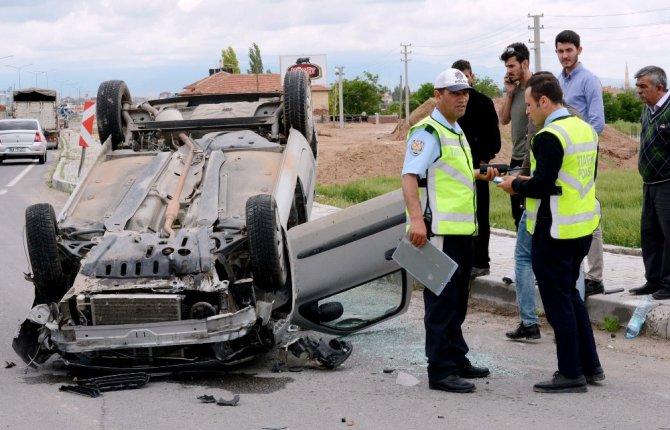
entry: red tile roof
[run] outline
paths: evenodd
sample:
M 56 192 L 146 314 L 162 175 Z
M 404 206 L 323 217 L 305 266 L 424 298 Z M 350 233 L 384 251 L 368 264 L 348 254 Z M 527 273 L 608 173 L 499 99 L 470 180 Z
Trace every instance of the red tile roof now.
M 233 74 L 223 71 L 211 75 L 198 81 L 184 87 L 185 90 L 178 95 L 224 94 L 234 94 L 255 93 L 259 92 L 268 93 L 281 93 L 283 90 L 280 80 L 280 74 Z

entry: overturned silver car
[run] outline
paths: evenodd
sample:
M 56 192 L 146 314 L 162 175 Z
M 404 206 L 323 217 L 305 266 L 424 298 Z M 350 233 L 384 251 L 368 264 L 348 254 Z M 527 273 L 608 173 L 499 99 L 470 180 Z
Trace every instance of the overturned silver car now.
M 318 144 L 312 113 L 309 80 L 302 71 L 288 71 L 284 80 L 284 94 L 220 95 L 176 97 L 132 105 L 129 89 L 123 81 L 106 81 L 100 85 L 97 98 L 97 123 L 103 148 L 97 160 L 74 191 L 58 218 L 50 204 L 37 204 L 26 208 L 26 240 L 35 290 L 35 302 L 12 344 L 25 363 L 40 364 L 57 352 L 68 365 L 114 369 L 148 366 L 171 369 L 197 364 L 232 363 L 268 350 L 279 342 L 291 322 L 333 334 L 348 334 L 405 311 L 409 296 L 405 273 L 384 254 L 394 247 L 403 230 L 402 199 L 396 193 L 309 223 L 314 195 Z

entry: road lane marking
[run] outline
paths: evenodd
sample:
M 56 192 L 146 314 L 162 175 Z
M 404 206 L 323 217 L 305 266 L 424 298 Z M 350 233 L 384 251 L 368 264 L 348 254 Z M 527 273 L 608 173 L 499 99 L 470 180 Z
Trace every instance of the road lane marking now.
M 12 187 L 22 179 L 22 178 L 36 165 L 32 164 L 28 166 L 20 173 L 10 182 L 7 185 L 7 187 Z
M 5 189 L 1 189 L 3 190 L 0 190 L 0 195 L 3 195 L 7 193 L 9 191 Z

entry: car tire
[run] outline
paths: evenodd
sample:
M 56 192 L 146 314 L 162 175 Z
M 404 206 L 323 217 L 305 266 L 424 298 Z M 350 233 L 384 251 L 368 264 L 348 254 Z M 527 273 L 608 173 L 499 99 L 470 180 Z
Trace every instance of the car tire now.
M 36 292 L 36 303 L 42 303 L 60 300 L 66 289 L 66 280 L 59 257 L 57 245 L 58 228 L 53 207 L 47 203 L 39 203 L 27 207 L 25 213 L 26 237 L 29 258 L 33 273 L 33 280 Z
M 249 198 L 246 203 L 246 220 L 248 232 L 249 247 L 254 284 L 263 290 L 271 292 L 283 288 L 288 278 L 288 266 L 283 232 L 276 204 L 271 195 L 261 194 Z
M 306 73 L 300 70 L 291 70 L 286 72 L 284 80 L 284 118 L 287 134 L 291 127 L 300 132 L 311 146 L 314 139 L 315 130 L 312 107 L 310 80 Z M 316 155 L 316 148 L 312 148 L 313 151 Z
M 125 133 L 127 126 L 122 116 L 123 105 L 132 101 L 129 89 L 125 82 L 120 80 L 109 80 L 101 83 L 98 89 L 96 104 L 96 113 L 99 137 L 102 144 L 111 136 L 112 142 L 112 149 L 115 151 L 124 140 Z

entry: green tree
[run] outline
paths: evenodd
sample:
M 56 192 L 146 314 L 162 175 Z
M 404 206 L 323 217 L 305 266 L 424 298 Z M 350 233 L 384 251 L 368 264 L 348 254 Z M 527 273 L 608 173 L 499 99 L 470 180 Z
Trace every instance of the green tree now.
M 396 85 L 393 90 L 391 94 L 394 102 L 399 102 L 403 96 L 403 92 L 404 90 L 402 86 L 398 85 Z
M 636 122 L 640 121 L 641 111 L 642 113 L 643 104 L 635 94 L 631 91 L 627 91 L 617 95 L 616 98 L 619 105 L 620 112 L 619 119 L 630 122 Z
M 249 49 L 249 61 L 250 69 L 247 70 L 247 73 L 254 74 L 262 74 L 264 69 L 261 54 L 258 45 L 254 42 Z
M 605 115 L 605 123 L 612 123 L 621 117 L 620 106 L 618 102 L 616 97 L 611 93 L 603 92 L 603 100 Z
M 414 111 L 418 107 L 434 95 L 434 87 L 432 83 L 423 83 L 414 93 L 410 94 L 410 98 L 409 102 L 410 112 Z
M 223 49 L 221 53 L 222 55 L 222 64 L 224 68 L 232 68 L 233 72 L 237 74 L 241 73 L 238 60 L 235 52 L 231 45 L 227 49 Z
M 473 84 L 473 88 L 481 93 L 486 95 L 491 98 L 502 97 L 502 92 L 498 85 L 496 84 L 494 80 L 489 77 L 485 77 L 483 78 L 476 78 Z
M 381 95 L 385 91 L 385 87 L 378 85 L 379 76 L 368 72 L 363 72 L 365 79 L 358 76 L 351 80 L 344 79 L 342 83 L 343 92 L 343 105 L 345 114 L 361 114 L 363 113 L 372 114 L 380 111 Z M 333 84 L 333 90 L 329 93 L 330 98 L 329 102 L 331 110 L 335 115 L 339 114 L 339 108 L 334 111 L 339 95 L 339 84 Z

